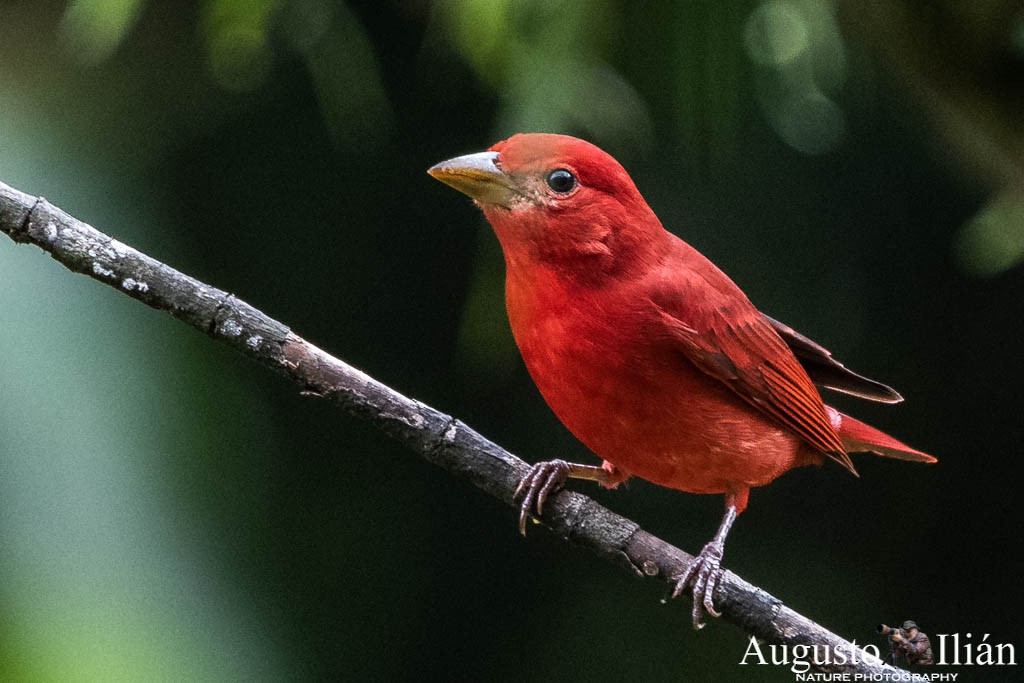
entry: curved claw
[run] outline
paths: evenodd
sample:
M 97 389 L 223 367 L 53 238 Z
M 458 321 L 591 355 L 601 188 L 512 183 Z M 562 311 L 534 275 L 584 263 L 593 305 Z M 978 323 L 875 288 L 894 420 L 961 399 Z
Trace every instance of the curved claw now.
M 543 506 L 548 497 L 562 489 L 569 476 L 570 466 L 566 461 L 556 459 L 537 463 L 533 466 L 528 474 L 522 479 L 513 496 L 513 501 L 523 495 L 520 511 L 518 526 L 520 534 L 525 536 L 527 520 L 535 509 L 538 517 L 542 514 Z
M 694 629 L 698 630 L 706 626 L 702 618 L 705 612 L 714 617 L 720 617 L 721 613 L 715 609 L 713 600 L 722 572 L 720 564 L 724 551 L 724 545 L 713 541 L 704 546 L 701 552 L 678 578 L 672 594 L 673 598 L 678 597 L 689 585 L 693 600 L 692 617 Z

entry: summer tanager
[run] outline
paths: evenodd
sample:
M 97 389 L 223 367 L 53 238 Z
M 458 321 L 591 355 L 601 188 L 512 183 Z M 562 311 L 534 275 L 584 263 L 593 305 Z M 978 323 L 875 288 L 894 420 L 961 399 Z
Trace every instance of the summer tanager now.
M 818 344 L 757 310 L 735 283 L 699 252 L 663 227 L 619 162 L 595 146 L 577 138 L 548 134 L 519 134 L 492 146 L 488 151 L 454 158 L 429 168 L 429 174 L 476 200 L 500 241 L 506 265 L 506 304 L 512 332 L 530 374 L 550 408 L 576 437 L 605 461 L 600 467 L 555 460 L 536 464 L 521 485 L 520 529 L 570 477 L 589 479 L 611 488 L 633 475 L 687 493 L 725 493 L 726 512 L 716 535 L 676 580 L 673 597 L 689 587 L 693 596 L 693 626 L 701 628 L 703 609 L 715 616 L 714 598 L 726 536 L 738 514 L 746 508 L 750 487 L 765 485 L 789 469 L 830 459 L 857 475 L 848 453 L 860 451 L 917 462 L 936 462 L 934 458 L 824 404 L 814 384 L 871 400 L 893 403 L 903 400 L 893 389 L 848 370 Z

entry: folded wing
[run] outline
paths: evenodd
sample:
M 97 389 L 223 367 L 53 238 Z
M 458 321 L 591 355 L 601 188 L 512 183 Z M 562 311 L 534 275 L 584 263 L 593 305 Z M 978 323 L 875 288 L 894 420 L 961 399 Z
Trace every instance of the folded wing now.
M 828 350 L 790 327 L 762 313 L 762 316 L 788 346 L 801 364 L 812 381 L 816 384 L 833 390 L 866 399 L 886 403 L 897 403 L 903 400 L 902 396 L 890 387 L 854 372 L 835 360 Z
M 809 444 L 856 474 L 840 436 L 830 420 L 820 396 L 807 373 L 790 348 L 765 317 L 750 305 L 734 305 L 724 309 L 712 307 L 688 307 L 684 315 L 674 314 L 665 307 L 655 304 L 664 328 L 680 350 L 702 371 L 724 383 L 745 401 L 797 434 Z

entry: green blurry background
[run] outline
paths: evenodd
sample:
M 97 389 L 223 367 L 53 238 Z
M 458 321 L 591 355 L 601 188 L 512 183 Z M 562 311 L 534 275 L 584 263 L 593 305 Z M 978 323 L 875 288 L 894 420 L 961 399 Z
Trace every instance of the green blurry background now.
M 38 195 L 163 261 L 242 297 L 313 341 L 397 388 L 460 418 L 527 459 L 590 457 L 547 410 L 521 365 L 503 317 L 501 254 L 478 210 L 424 173 L 428 165 L 525 129 L 567 132 L 590 138 L 621 159 L 664 222 L 726 270 L 762 309 L 825 344 L 851 367 L 895 385 L 908 400 L 897 408 L 834 402 L 940 458 L 932 468 L 860 457 L 860 480 L 835 467 L 793 472 L 754 494 L 725 555 L 729 567 L 845 637 L 885 646 L 872 627 L 913 617 L 928 634 L 968 632 L 1024 647 L 1019 557 L 1024 315 L 1024 16 L 1017 2 L 776 0 L 659 2 L 223 0 L 79 0 L 68 2 L 2 0 L 0 4 L 0 180 Z M 36 249 L 0 240 L 0 679 L 16 681 L 445 680 L 794 680 L 783 668 L 738 666 L 747 637 L 724 622 L 693 634 L 685 600 L 663 605 L 664 584 L 637 580 L 536 528 L 525 541 L 516 534 L 513 512 L 205 337 L 93 281 L 68 273 Z M 636 481 L 612 493 L 577 487 L 692 552 L 710 537 L 722 512 L 720 497 L 686 495 Z M 964 680 L 1011 680 L 1021 669 L 974 670 Z

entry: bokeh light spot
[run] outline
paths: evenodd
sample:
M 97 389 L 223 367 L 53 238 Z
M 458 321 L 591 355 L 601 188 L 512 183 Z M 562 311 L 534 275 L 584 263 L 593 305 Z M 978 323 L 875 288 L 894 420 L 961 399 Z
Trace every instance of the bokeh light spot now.
M 68 6 L 64 14 L 61 27 L 70 52 L 75 59 L 86 64 L 97 64 L 111 55 L 123 41 L 138 17 L 141 0 L 73 0 Z
M 784 103 L 775 114 L 773 122 L 778 133 L 787 144 L 804 154 L 813 155 L 825 153 L 835 148 L 845 136 L 846 127 L 844 114 L 837 104 L 820 92 L 809 91 Z
M 220 86 L 236 92 L 247 92 L 258 88 L 266 79 L 273 57 L 267 42 L 268 26 L 271 17 L 278 7 L 278 3 L 271 0 L 211 0 L 204 8 L 203 27 L 207 50 L 207 58 L 211 74 Z
M 973 219 L 963 226 L 955 242 L 955 254 L 961 268 L 972 275 L 990 277 L 1004 272 L 1024 260 L 1024 195 L 1009 192 L 988 203 Z
M 762 65 L 778 67 L 793 61 L 807 51 L 810 45 L 810 35 L 807 23 L 801 12 L 792 3 L 781 0 L 777 0 L 762 5 L 753 11 L 747 20 L 744 32 L 744 43 L 749 56 L 754 62 Z

